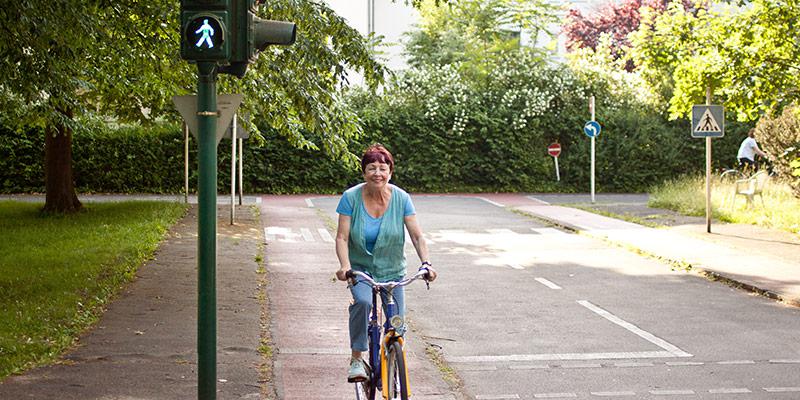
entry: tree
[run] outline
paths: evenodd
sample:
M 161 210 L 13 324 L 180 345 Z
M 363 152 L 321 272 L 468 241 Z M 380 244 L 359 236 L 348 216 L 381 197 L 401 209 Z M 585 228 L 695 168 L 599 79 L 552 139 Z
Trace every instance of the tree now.
M 195 69 L 178 57 L 178 8 L 173 0 L 118 2 L 72 0 L 56 1 L 35 0 L 14 3 L 0 9 L 0 63 L 4 72 L 0 77 L 0 105 L 6 114 L 3 119 L 22 131 L 32 127 L 42 129 L 47 136 L 45 153 L 46 187 L 45 212 L 73 212 L 82 208 L 74 190 L 71 149 L 72 132 L 92 116 L 150 123 L 164 117 L 175 118 L 171 102 L 172 95 L 195 92 Z M 226 76 L 220 77 L 220 90 L 245 93 L 246 102 L 243 108 L 252 112 L 248 125 L 276 130 L 298 146 L 321 149 L 334 156 L 346 157 L 346 139 L 361 134 L 356 116 L 347 110 L 336 94 L 338 86 L 345 82 L 347 69 L 360 71 L 373 86 L 382 81 L 383 67 L 376 62 L 365 39 L 325 5 L 311 0 L 284 0 L 271 2 L 261 10 L 266 18 L 295 21 L 298 25 L 298 41 L 292 48 L 266 50 L 243 81 Z M 307 133 L 314 133 L 324 139 L 318 144 L 306 139 Z
M 527 1 L 517 0 L 462 0 L 451 4 L 447 7 L 437 7 L 430 1 L 421 5 L 422 22 L 417 30 L 411 32 L 405 51 L 411 66 L 418 67 L 429 64 L 442 65 L 461 63 L 464 68 L 473 68 L 479 71 L 488 58 L 495 57 L 502 52 L 520 47 L 517 34 L 524 29 L 535 37 L 540 32 L 547 32 L 547 26 L 557 21 L 555 14 L 556 8 L 544 0 Z
M 610 49 L 614 59 L 625 59 L 625 67 L 627 71 L 632 71 L 635 67 L 634 63 L 626 57 L 631 44 L 628 36 L 639 28 L 641 20 L 641 14 L 646 8 L 657 15 L 667 9 L 670 0 L 624 0 L 620 2 L 611 1 L 598 8 L 596 12 L 586 16 L 577 8 L 570 9 L 562 29 L 566 36 L 566 46 L 569 51 L 585 48 L 596 50 L 602 35 L 608 35 Z M 684 9 L 689 10 L 693 8 L 692 0 L 682 0 Z

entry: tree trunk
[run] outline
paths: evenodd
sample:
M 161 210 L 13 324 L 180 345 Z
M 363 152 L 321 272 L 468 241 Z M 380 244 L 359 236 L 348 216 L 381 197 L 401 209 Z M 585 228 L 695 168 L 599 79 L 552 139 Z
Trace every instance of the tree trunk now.
M 46 198 L 43 212 L 62 213 L 74 213 L 81 209 L 82 205 L 77 196 L 74 185 L 72 165 L 72 129 L 60 123 L 60 125 L 50 126 L 46 129 L 45 150 L 45 178 Z M 65 116 L 72 119 L 72 111 L 65 111 Z

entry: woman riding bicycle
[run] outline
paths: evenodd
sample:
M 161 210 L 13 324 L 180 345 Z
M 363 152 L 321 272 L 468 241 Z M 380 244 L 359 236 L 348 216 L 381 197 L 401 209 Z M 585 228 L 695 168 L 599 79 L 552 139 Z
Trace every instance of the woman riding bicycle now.
M 346 272 L 351 269 L 368 273 L 378 282 L 400 280 L 406 275 L 406 264 L 404 249 L 405 238 L 404 226 L 408 232 L 422 265 L 429 269 L 429 281 L 434 281 L 437 275 L 428 260 L 428 250 L 410 196 L 402 189 L 389 183 L 394 169 L 394 161 L 390 152 L 379 143 L 367 148 L 362 157 L 361 164 L 364 181 L 344 192 L 337 207 L 339 216 L 336 240 L 336 252 L 340 265 L 336 275 L 339 280 L 347 280 Z M 350 342 L 352 354 L 347 382 L 359 382 L 367 379 L 367 373 L 361 353 L 368 350 L 367 332 L 369 313 L 372 306 L 372 288 L 368 285 L 355 283 L 351 288 L 353 300 L 349 308 L 349 320 Z M 401 317 L 405 312 L 403 287 L 394 290 L 393 294 Z

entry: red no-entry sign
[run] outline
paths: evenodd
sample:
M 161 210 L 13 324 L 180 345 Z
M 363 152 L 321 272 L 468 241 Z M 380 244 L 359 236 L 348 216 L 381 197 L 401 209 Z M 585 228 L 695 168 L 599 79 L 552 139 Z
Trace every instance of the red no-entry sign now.
M 554 157 L 558 157 L 560 154 L 561 150 L 561 146 L 557 143 L 552 143 L 554 144 L 549 145 L 547 149 L 548 150 L 548 154 Z

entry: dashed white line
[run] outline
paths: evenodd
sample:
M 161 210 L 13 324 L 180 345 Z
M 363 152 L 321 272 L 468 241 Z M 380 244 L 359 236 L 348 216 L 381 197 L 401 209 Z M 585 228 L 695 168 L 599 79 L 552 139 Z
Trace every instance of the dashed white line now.
M 689 362 L 691 361 L 682 362 L 678 361 L 680 362 L 666 362 L 666 365 L 671 366 L 700 366 L 706 364 L 703 362 Z
M 719 389 L 711 389 L 710 388 L 709 393 L 714 394 L 733 394 L 752 393 L 752 391 L 746 388 L 721 388 Z
M 476 396 L 476 400 L 497 400 L 516 399 L 520 399 L 519 395 L 515 394 L 503 394 L 501 395 L 478 395 Z
M 311 198 L 307 198 L 306 197 L 305 202 L 309 208 L 313 208 L 314 206 Z
M 751 360 L 732 360 L 728 361 L 718 361 L 717 364 L 722 365 L 742 365 L 755 364 L 755 361 Z
M 536 277 L 535 280 L 545 286 L 551 289 L 556 290 L 561 290 L 562 288 L 556 284 L 544 278 L 540 277 Z
M 769 360 L 769 363 L 778 364 L 800 364 L 800 359 L 777 359 L 773 360 Z
M 627 362 L 618 362 L 620 363 L 615 363 L 615 366 L 621 368 L 643 367 L 653 367 L 654 365 L 653 363 L 645 362 L 647 363 Z
M 538 394 L 534 394 L 534 398 L 575 398 L 578 396 L 574 393 L 542 393 Z
M 330 233 L 329 233 L 327 229 L 323 228 L 318 228 L 318 231 L 323 241 L 331 243 L 332 242 L 334 242 L 334 240 Z
M 312 233 L 310 229 L 306 228 L 302 228 L 300 229 L 303 239 L 307 242 L 313 242 L 315 241 Z
M 767 387 L 762 389 L 766 391 L 772 393 L 791 392 L 800 392 L 800 387 Z
M 600 397 L 614 397 L 635 396 L 636 394 L 637 393 L 630 391 L 610 391 L 606 392 L 591 392 L 591 396 L 592 395 Z
M 634 325 L 587 301 L 583 300 L 579 300 L 578 303 L 606 319 L 613 323 L 618 325 L 646 340 L 665 350 L 676 357 L 691 357 L 692 355 L 683 351 L 677 347 Z
M 522 270 L 525 268 L 520 265 L 515 263 L 508 263 L 510 264 L 506 264 L 510 267 L 517 270 Z
M 581 363 L 579 364 L 565 364 L 561 366 L 561 368 L 568 369 L 574 369 L 593 368 L 601 368 L 602 366 L 601 364 L 595 363 Z
M 692 390 L 652 390 L 648 393 L 655 395 L 693 395 L 696 393 Z

